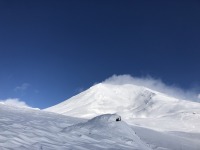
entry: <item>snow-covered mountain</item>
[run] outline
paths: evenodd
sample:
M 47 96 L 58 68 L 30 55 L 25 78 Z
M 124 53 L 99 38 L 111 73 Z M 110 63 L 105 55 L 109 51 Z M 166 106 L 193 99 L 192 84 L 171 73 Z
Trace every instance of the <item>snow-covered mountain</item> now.
M 100 83 L 77 95 L 57 105 L 51 107 L 44 110 L 40 110 L 23 107 L 21 108 L 0 103 L 0 150 L 69 150 L 101 150 L 105 149 L 120 150 L 200 150 L 200 104 L 195 102 L 188 101 L 177 99 L 145 87 L 131 84 L 115 85 L 117 84 Z
M 122 119 L 129 124 L 129 125 L 144 142 L 148 143 L 152 149 L 159 150 L 200 150 L 200 144 L 199 146 L 200 136 L 200 103 L 194 102 L 187 100 L 178 99 L 162 93 L 152 90 L 148 88 L 132 84 L 122 84 L 118 85 L 116 84 L 100 83 L 77 95 L 61 103 L 46 109 L 46 111 L 50 111 L 68 116 L 84 118 L 88 119 L 97 116 L 104 114 L 111 113 L 116 113 L 122 116 Z
M 182 100 L 177 99 L 147 88 L 131 84 L 117 85 L 112 84 L 100 83 L 77 95 L 59 104 L 52 107 L 45 109 L 48 111 L 54 112 L 65 115 L 70 116 L 84 118 L 91 118 L 102 114 L 111 113 L 115 113 L 120 114 L 123 118 L 127 119 L 140 118 L 153 118 L 168 117 L 173 116 L 173 118 L 178 117 L 178 118 L 194 116 L 200 113 L 200 103 Z

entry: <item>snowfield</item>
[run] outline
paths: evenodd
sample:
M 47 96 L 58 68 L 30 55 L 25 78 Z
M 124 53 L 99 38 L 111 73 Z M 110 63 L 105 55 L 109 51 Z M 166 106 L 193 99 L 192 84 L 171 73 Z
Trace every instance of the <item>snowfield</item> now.
M 200 150 L 200 104 L 195 102 L 180 100 L 147 88 L 130 84 L 116 85 L 100 83 L 81 93 L 59 104 L 43 110 L 37 110 L 29 108 L 19 108 L 0 103 L 0 150 L 75 150 L 101 150 L 105 149 L 120 150 Z
M 33 110 L 25 108 L 16 108 L 7 106 L 0 104 L 0 149 L 3 150 L 66 150 L 75 149 L 79 150 L 92 149 L 98 149 L 133 150 L 151 150 L 135 133 L 133 129 L 123 121 L 116 121 L 118 115 L 113 114 L 102 115 L 88 121 L 84 120 L 46 112 L 38 110 Z

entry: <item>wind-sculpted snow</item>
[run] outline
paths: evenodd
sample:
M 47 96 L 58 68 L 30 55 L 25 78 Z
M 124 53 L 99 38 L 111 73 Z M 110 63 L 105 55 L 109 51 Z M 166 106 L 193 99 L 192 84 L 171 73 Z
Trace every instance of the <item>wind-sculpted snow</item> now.
M 81 136 L 87 137 L 88 140 L 93 139 L 99 140 L 102 141 L 102 148 L 112 148 L 107 144 L 110 143 L 113 145 L 117 145 L 115 149 L 131 149 L 150 150 L 149 146 L 142 141 L 141 140 L 135 133 L 132 128 L 123 121 L 116 121 L 119 117 L 118 115 L 114 114 L 106 114 L 104 115 L 98 116 L 90 120 L 85 123 L 82 123 L 67 127 L 62 132 L 67 133 L 71 135 L 78 136 L 83 137 Z M 126 148 L 122 145 L 126 144 Z
M 121 121 L 116 122 L 113 118 L 115 119 L 116 115 L 106 115 L 98 117 L 88 121 L 81 119 L 69 117 L 52 113 L 48 113 L 40 110 L 36 110 L 25 108 L 24 109 L 12 107 L 0 104 L 0 150 L 68 150 L 72 149 L 75 150 L 101 150 L 105 149 L 126 150 L 151 150 L 144 142 L 142 142 L 139 138 L 129 126 L 125 123 Z

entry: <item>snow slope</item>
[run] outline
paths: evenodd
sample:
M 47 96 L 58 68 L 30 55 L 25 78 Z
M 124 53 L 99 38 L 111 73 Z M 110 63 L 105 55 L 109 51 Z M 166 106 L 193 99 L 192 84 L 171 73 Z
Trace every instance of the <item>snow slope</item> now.
M 177 99 L 144 87 L 138 86 L 132 84 L 116 85 L 100 83 L 81 93 L 59 104 L 52 107 L 45 109 L 48 111 L 59 113 L 64 115 L 77 117 L 84 118 L 91 118 L 102 114 L 111 113 L 116 113 L 120 114 L 123 118 L 127 119 L 140 118 L 157 118 L 164 117 L 179 118 L 183 118 L 192 116 L 200 114 L 200 104 L 194 102 L 182 100 Z
M 68 117 L 62 115 L 26 108 L 17 108 L 10 106 L 0 104 L 0 150 L 71 150 L 69 149 L 78 150 L 87 150 L 85 149 L 94 150 L 112 149 L 119 150 L 151 150 L 151 148 L 137 136 L 132 128 L 123 121 L 117 122 L 115 120 L 119 115 L 103 115 L 95 118 L 86 122 L 86 120 L 76 118 Z

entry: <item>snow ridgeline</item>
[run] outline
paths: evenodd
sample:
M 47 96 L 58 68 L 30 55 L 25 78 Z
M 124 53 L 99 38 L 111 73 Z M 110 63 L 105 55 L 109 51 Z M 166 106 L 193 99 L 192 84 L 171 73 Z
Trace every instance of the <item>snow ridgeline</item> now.
M 115 114 L 102 115 L 87 121 L 85 120 L 46 112 L 39 110 L 17 108 L 0 104 L 0 150 L 64 150 L 68 149 L 81 150 L 101 150 L 105 149 L 126 150 L 132 150 L 136 149 L 145 150 L 151 150 L 148 145 L 146 145 L 125 122 L 118 120 L 119 116 Z

